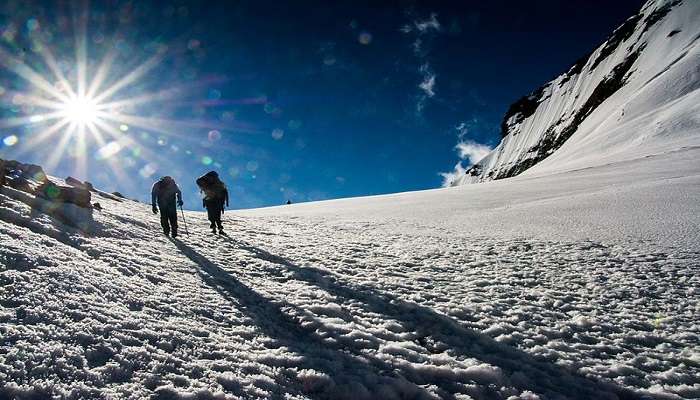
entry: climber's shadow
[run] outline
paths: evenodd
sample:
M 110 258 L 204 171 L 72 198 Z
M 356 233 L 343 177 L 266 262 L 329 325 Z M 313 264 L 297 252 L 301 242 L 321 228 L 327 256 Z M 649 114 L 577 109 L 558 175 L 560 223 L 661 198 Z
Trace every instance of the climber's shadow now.
M 349 354 L 338 346 L 326 341 L 315 333 L 314 328 L 304 328 L 292 316 L 301 312 L 293 305 L 283 302 L 277 303 L 263 296 L 237 279 L 228 272 L 180 240 L 170 238 L 181 252 L 198 266 L 197 272 L 203 281 L 244 312 L 265 335 L 277 341 L 280 345 L 301 356 L 299 360 L 293 361 L 294 366 L 300 369 L 307 368 L 320 370 L 333 377 L 335 385 L 324 392 L 323 398 L 332 398 L 351 393 L 355 382 L 363 382 L 367 384 L 386 385 L 408 391 L 411 397 L 420 398 L 427 394 L 424 388 L 414 385 L 408 385 L 404 378 L 398 374 L 392 366 L 375 358 L 364 358 Z M 280 389 L 289 390 L 289 382 L 279 381 Z M 285 393 L 279 392 L 280 398 Z
M 312 284 L 343 300 L 354 303 L 361 302 L 372 312 L 388 316 L 400 322 L 405 330 L 417 333 L 417 343 L 434 353 L 440 353 L 445 351 L 444 345 L 448 345 L 451 353 L 477 359 L 500 368 L 516 388 L 553 395 L 557 397 L 580 399 L 600 398 L 611 395 L 622 399 L 639 397 L 629 390 L 610 382 L 606 382 L 582 376 L 575 372 L 547 361 L 535 359 L 532 355 L 516 348 L 498 342 L 486 335 L 464 327 L 455 319 L 428 308 L 379 291 L 367 285 L 342 283 L 330 272 L 309 266 L 301 267 L 284 258 L 252 245 L 229 237 L 227 240 L 237 247 L 249 252 L 255 257 L 283 267 L 290 273 L 292 278 Z M 413 369 L 406 369 L 401 373 L 413 382 L 426 380 Z M 443 389 L 448 390 L 450 385 L 443 380 L 439 380 L 432 383 Z

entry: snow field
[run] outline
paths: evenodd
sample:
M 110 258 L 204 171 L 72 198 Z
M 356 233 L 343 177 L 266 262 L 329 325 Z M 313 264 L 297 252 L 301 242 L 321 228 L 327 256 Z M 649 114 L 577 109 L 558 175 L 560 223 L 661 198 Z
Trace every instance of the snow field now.
M 238 398 L 419 399 L 700 398 L 700 364 L 698 310 L 700 249 L 679 239 L 676 246 L 646 239 L 644 223 L 638 223 L 639 239 L 629 237 L 637 218 L 621 216 L 617 240 L 591 240 L 583 230 L 577 238 L 543 234 L 526 236 L 471 226 L 462 228 L 460 219 L 425 217 L 422 196 L 436 196 L 457 213 L 468 217 L 480 203 L 478 189 L 464 188 L 225 214 L 228 237 L 211 236 L 203 213 L 187 212 L 190 236 L 173 241 L 161 235 L 156 218 L 144 204 L 99 199 L 105 210 L 94 213 L 90 236 L 78 234 L 76 230 L 30 208 L 13 189 L 0 188 L 0 382 L 0 397 L 41 398 L 51 395 L 68 398 Z M 557 210 L 570 202 L 565 199 L 532 202 L 539 187 L 525 178 L 508 184 L 542 214 L 552 213 L 564 225 L 570 216 Z M 679 174 L 696 183 L 693 166 L 680 171 L 672 161 L 682 156 L 674 153 L 663 159 L 644 159 L 632 169 Z M 669 181 L 648 173 L 649 178 L 615 188 L 633 198 L 640 190 L 667 191 Z M 530 220 L 517 218 L 496 201 L 491 207 L 503 211 L 515 227 L 524 227 Z M 697 220 L 689 219 L 669 241 L 684 237 Z M 603 186 L 600 176 L 620 176 L 600 169 L 585 171 Z M 400 203 L 403 216 L 386 212 Z M 686 194 L 696 193 L 698 185 L 684 185 Z M 361 219 L 357 209 L 374 209 Z M 532 193 L 517 187 L 527 181 Z M 462 209 L 450 202 L 461 197 Z

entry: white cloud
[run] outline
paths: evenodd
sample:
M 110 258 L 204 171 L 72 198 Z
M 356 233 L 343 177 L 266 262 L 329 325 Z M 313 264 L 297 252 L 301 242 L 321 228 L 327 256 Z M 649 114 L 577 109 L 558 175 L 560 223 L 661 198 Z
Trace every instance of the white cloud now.
M 466 122 L 461 122 L 461 123 L 457 125 L 455 129 L 456 129 L 458 133 L 458 137 L 461 141 L 468 133 L 470 128 Z
M 423 43 L 421 38 L 419 36 L 414 42 L 412 46 L 413 46 L 413 50 L 416 55 L 420 57 L 421 55 L 422 57 L 423 50 L 422 45 Z
M 417 97 L 416 108 L 417 115 L 420 117 L 429 99 L 436 95 L 435 88 L 437 75 L 432 70 L 429 63 L 425 63 L 420 68 L 420 72 L 422 75 L 422 80 L 417 87 L 422 91 Z
M 464 160 L 468 160 L 470 165 L 476 164 L 478 162 L 493 150 L 491 147 L 487 145 L 478 143 L 470 140 L 461 141 L 454 147 L 457 149 L 460 159 Z
M 428 19 L 420 20 L 414 20 L 411 24 L 407 24 L 400 28 L 400 31 L 407 34 L 410 33 L 415 32 L 419 34 L 423 34 L 428 33 L 432 30 L 438 32 L 442 30 L 442 26 L 437 18 L 437 13 L 432 13 Z
M 425 95 L 419 95 L 416 104 L 416 116 L 420 118 L 422 117 L 422 113 L 427 101 L 427 96 Z
M 435 94 L 434 88 L 435 84 L 436 74 L 429 73 L 423 76 L 423 81 L 419 84 L 419 88 L 429 97 L 433 97 Z
M 400 31 L 415 38 L 412 44 L 414 54 L 419 59 L 424 61 L 420 68 L 421 80 L 418 86 L 421 92 L 417 97 L 416 106 L 416 111 L 419 118 L 429 99 L 436 95 L 435 87 L 437 76 L 432 69 L 427 58 L 429 54 L 432 40 L 443 29 L 435 13 L 431 13 L 429 17 L 425 19 L 416 18 L 409 23 L 401 27 Z
M 442 28 L 441 25 L 437 19 L 437 13 L 431 13 L 430 18 L 426 20 L 420 21 L 415 21 L 414 23 L 415 27 L 419 32 L 424 33 L 431 31 L 429 30 L 434 30 L 439 32 Z
M 455 128 L 459 141 L 455 147 L 458 153 L 460 160 L 454 167 L 452 172 L 442 172 L 438 174 L 443 177 L 442 187 L 449 187 L 457 180 L 465 175 L 466 171 L 472 166 L 481 160 L 493 150 L 489 145 L 479 143 L 472 140 L 465 139 L 472 129 L 476 127 L 478 123 L 477 117 L 470 120 L 464 121 L 458 124 Z
M 455 166 L 452 172 L 444 172 L 438 173 L 443 179 L 441 186 L 444 187 L 450 187 L 455 180 L 456 179 L 464 175 L 467 170 L 462 166 L 462 162 L 460 160 Z

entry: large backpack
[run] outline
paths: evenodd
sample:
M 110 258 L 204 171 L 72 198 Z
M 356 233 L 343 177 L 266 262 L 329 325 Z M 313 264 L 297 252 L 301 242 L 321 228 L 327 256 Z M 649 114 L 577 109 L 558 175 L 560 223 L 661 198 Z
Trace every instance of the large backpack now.
M 216 200 L 223 201 L 225 197 L 224 193 L 226 189 L 225 184 L 218 178 L 218 173 L 214 171 L 210 171 L 196 180 L 197 185 L 204 194 L 205 200 Z

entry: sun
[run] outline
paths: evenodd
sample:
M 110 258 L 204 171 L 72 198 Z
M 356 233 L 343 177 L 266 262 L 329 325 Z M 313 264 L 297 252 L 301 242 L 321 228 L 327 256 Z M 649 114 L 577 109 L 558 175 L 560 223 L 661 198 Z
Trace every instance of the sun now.
M 62 105 L 60 112 L 63 117 L 69 122 L 79 126 L 83 126 L 93 124 L 98 120 L 99 112 L 99 106 L 95 100 L 86 96 L 77 96 L 66 100 Z
M 10 134 L 0 148 L 12 148 L 13 158 L 44 155 L 43 168 L 49 171 L 62 164 L 68 167 L 72 164 L 74 176 L 87 176 L 92 159 L 105 164 L 107 171 L 121 182 L 132 182 L 123 168 L 143 165 L 144 177 L 150 177 L 155 171 L 156 160 L 166 165 L 171 159 L 153 149 L 150 135 L 159 135 L 157 150 L 167 140 L 159 140 L 161 136 L 189 142 L 197 140 L 182 131 L 229 129 L 235 126 L 242 131 L 258 132 L 252 125 L 229 122 L 223 125 L 209 119 L 173 118 L 169 115 L 181 105 L 192 103 L 198 109 L 218 105 L 191 96 L 210 83 L 191 80 L 184 82 L 163 82 L 155 74 L 164 67 L 163 60 L 172 55 L 178 56 L 179 45 L 166 43 L 155 39 L 142 44 L 133 43 L 123 47 L 143 50 L 126 54 L 116 44 L 124 40 L 119 33 L 104 38 L 106 45 L 93 44 L 88 33 L 88 22 L 92 19 L 86 2 L 76 2 L 84 5 L 72 9 L 72 28 L 53 27 L 48 20 L 46 24 L 30 24 L 36 28 L 26 35 L 18 32 L 14 43 L 3 43 L 12 40 L 0 34 L 0 134 L 15 128 L 21 135 Z M 93 49 L 102 56 L 89 55 L 88 51 Z M 72 40 L 75 59 L 69 54 Z M 11 81 L 12 92 L 4 86 Z M 247 104 L 247 99 L 240 99 L 241 104 Z M 170 145 L 175 153 L 178 146 Z M 32 46 L 21 46 L 25 41 Z

